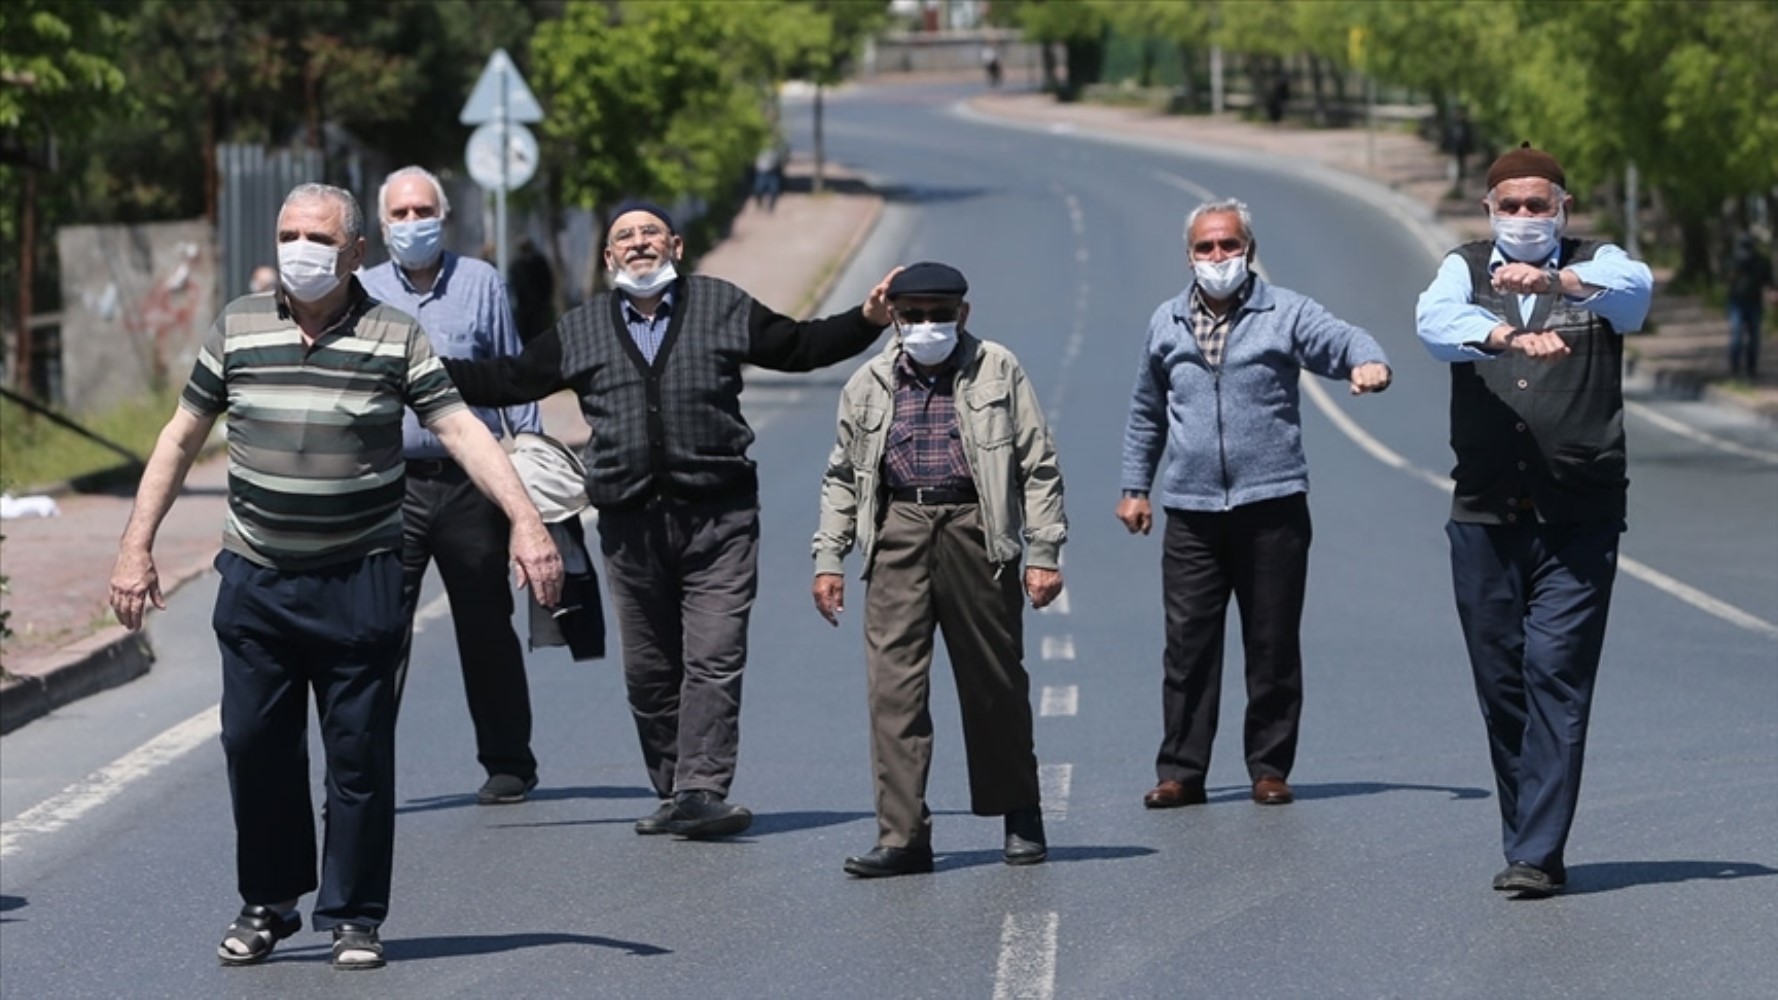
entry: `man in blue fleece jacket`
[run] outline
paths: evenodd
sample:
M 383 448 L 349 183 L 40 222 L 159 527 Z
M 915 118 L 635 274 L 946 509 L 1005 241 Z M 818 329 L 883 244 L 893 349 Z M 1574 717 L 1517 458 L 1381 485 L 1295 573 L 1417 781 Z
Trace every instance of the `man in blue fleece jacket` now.
M 1170 808 L 1206 802 L 1205 781 L 1217 722 L 1227 604 L 1233 592 L 1241 615 L 1249 699 L 1243 735 L 1254 802 L 1285 805 L 1294 799 L 1286 780 L 1295 758 L 1302 697 L 1300 631 L 1311 530 L 1306 459 L 1301 448 L 1299 372 L 1349 380 L 1353 394 L 1383 391 L 1393 378 L 1383 350 L 1367 332 L 1340 320 L 1308 297 L 1271 285 L 1250 271 L 1256 247 L 1249 207 L 1233 199 L 1202 203 L 1186 219 L 1186 240 L 1195 280 L 1182 293 L 1160 305 L 1151 317 L 1126 428 L 1117 518 L 1133 533 L 1147 534 L 1152 526 L 1151 487 L 1163 455 L 1172 450 L 1158 488 L 1168 517 L 1163 542 L 1163 599 L 1166 629 L 1163 694 L 1164 734 L 1156 765 L 1159 782 L 1143 799 L 1148 808 Z

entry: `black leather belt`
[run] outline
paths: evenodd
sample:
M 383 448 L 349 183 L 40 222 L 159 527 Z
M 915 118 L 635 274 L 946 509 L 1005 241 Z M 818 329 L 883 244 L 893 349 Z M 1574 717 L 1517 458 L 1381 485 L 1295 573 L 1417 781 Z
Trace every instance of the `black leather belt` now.
M 894 501 L 910 502 L 920 505 L 973 504 L 979 502 L 979 494 L 973 485 L 960 486 L 928 487 L 919 486 L 894 488 L 889 490 L 889 498 Z
M 406 474 L 420 478 L 434 478 L 464 474 L 461 466 L 450 458 L 438 458 L 426 459 L 406 459 Z

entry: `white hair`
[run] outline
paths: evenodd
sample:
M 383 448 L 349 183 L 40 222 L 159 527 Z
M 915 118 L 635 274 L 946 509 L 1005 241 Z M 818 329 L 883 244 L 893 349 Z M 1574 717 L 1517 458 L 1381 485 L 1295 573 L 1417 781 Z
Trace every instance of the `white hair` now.
M 1241 237 L 1248 246 L 1248 255 L 1250 260 L 1254 258 L 1257 241 L 1254 235 L 1251 210 L 1247 204 L 1233 197 L 1202 202 L 1186 216 L 1183 237 L 1189 245 L 1192 230 L 1198 220 L 1206 215 L 1228 213 L 1237 214 Z
M 385 219 L 388 213 L 387 196 L 391 185 L 402 178 L 418 176 L 422 177 L 431 184 L 437 196 L 440 220 L 448 218 L 451 210 L 448 196 L 437 177 L 431 172 L 417 165 L 411 165 L 399 169 L 389 174 L 380 188 L 378 195 L 378 209 L 379 219 Z
M 342 213 L 345 242 L 350 244 L 363 236 L 363 215 L 356 199 L 348 190 L 327 184 L 310 182 L 297 185 L 288 193 L 279 214 L 294 203 L 318 199 L 333 201 L 339 205 Z
M 1559 209 L 1569 195 L 1563 186 L 1553 181 L 1550 181 L 1554 201 Z M 1485 199 L 1490 207 L 1495 209 L 1498 205 L 1497 186 L 1488 190 Z

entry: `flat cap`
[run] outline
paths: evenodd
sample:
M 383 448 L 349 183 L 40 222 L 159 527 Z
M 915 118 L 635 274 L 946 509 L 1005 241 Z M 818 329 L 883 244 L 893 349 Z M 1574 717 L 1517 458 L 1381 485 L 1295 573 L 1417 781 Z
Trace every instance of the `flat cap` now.
M 1566 190 L 1565 173 L 1557 160 L 1546 152 L 1532 148 L 1527 140 L 1518 148 L 1511 150 L 1497 158 L 1488 171 L 1486 183 L 1490 191 L 1501 182 L 1510 179 L 1532 177 L 1546 179 Z
M 955 268 L 942 263 L 924 261 L 907 266 L 891 280 L 887 293 L 890 300 L 905 296 L 928 297 L 962 297 L 967 293 L 968 285 L 962 273 Z
M 623 215 L 639 211 L 655 216 L 671 234 L 677 231 L 669 214 L 663 207 L 649 200 L 638 198 L 628 198 L 619 203 L 613 210 L 609 218 L 608 231 Z

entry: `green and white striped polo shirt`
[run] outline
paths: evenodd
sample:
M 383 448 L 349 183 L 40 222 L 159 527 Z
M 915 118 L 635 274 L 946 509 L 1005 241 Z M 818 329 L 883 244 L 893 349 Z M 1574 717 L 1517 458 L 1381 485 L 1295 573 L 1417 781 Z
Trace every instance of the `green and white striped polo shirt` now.
M 401 548 L 404 487 L 403 406 L 412 407 L 427 426 L 464 405 L 416 320 L 369 297 L 354 276 L 345 314 L 311 345 L 274 294 L 249 295 L 231 302 L 212 325 L 181 396 L 181 405 L 198 416 L 226 416 L 229 453 L 229 510 L 223 537 L 224 548 L 259 564 L 286 570 L 307 570 Z

